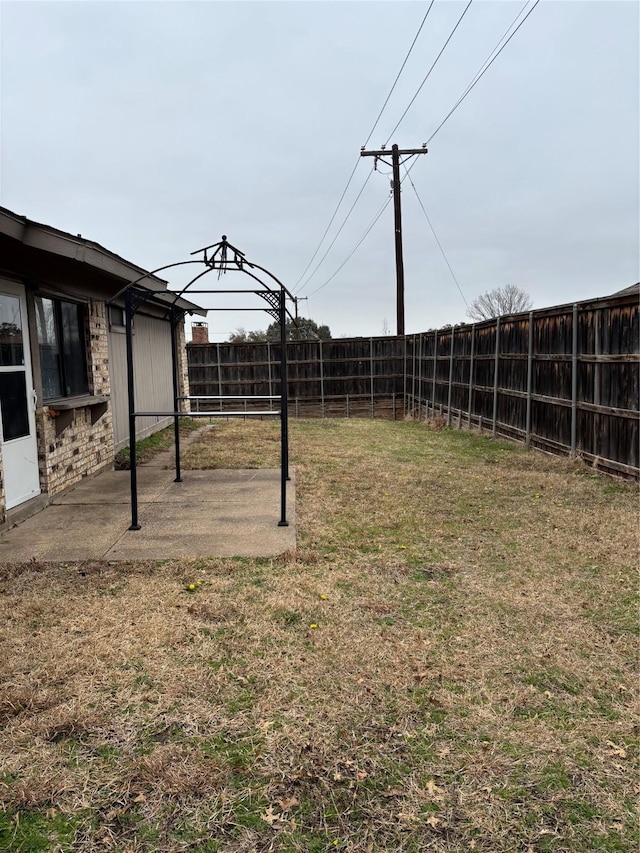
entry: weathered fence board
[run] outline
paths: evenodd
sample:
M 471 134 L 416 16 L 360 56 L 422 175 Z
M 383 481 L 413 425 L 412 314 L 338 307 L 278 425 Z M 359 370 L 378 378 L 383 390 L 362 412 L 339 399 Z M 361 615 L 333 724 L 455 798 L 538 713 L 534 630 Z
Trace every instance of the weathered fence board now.
M 287 346 L 289 396 L 293 399 L 368 396 L 389 398 L 403 393 L 404 366 L 404 339 L 386 337 L 366 339 L 362 338 L 321 341 L 292 341 Z M 253 344 L 189 344 L 188 351 L 190 389 L 193 395 L 227 394 L 232 395 L 263 395 L 280 393 L 280 344 L 257 343 Z
M 637 291 L 610 298 L 541 310 L 471 325 L 463 325 L 406 336 L 289 342 L 288 347 L 288 389 L 293 417 L 422 417 L 442 413 L 450 425 L 487 430 L 551 452 L 578 455 L 604 469 L 640 477 L 640 307 Z M 280 345 L 258 342 L 254 344 L 188 344 L 189 378 L 192 395 L 278 395 L 280 391 Z

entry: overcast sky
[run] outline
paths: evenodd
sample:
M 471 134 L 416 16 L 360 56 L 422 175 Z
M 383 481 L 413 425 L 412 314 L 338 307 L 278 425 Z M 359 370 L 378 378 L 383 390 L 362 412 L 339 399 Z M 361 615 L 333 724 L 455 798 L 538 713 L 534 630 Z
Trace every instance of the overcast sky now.
M 390 194 L 386 166 L 373 175 L 325 261 L 307 282 L 373 167 L 372 158 L 357 158 L 428 8 L 428 2 L 87 2 L 1 2 L 1 204 L 31 219 L 84 236 L 148 269 L 187 258 L 190 252 L 218 240 L 223 233 L 253 261 L 267 268 L 303 298 L 299 312 L 329 326 L 335 336 L 380 335 L 386 325 L 395 331 L 395 263 L 391 204 L 352 258 L 327 285 Z M 535 308 L 606 295 L 639 280 L 639 4 L 635 2 L 542 1 L 477 85 L 417 159 L 410 175 L 467 301 L 496 286 L 512 283 L 531 293 Z M 525 3 L 474 1 L 399 128 L 389 137 L 467 4 L 436 0 L 368 147 L 397 143 L 401 148 L 418 147 L 430 137 Z M 407 333 L 466 320 L 466 308 L 408 180 L 402 187 Z M 217 312 L 208 315 L 211 340 L 225 340 L 235 327 L 264 328 L 271 320 L 263 313 Z M 298 285 L 357 162 L 357 169 L 341 209 L 317 257 Z M 228 275 L 222 286 L 247 286 L 238 276 Z M 209 308 L 213 297 L 192 297 Z

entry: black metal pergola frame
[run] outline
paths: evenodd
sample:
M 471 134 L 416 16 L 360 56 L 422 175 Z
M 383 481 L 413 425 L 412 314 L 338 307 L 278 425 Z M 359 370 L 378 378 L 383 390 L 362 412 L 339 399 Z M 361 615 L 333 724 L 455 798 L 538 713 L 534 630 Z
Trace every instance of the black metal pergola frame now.
M 182 482 L 179 419 L 185 417 L 280 416 L 281 440 L 280 526 L 287 526 L 286 484 L 289 479 L 288 428 L 288 399 L 286 322 L 287 316 L 295 322 L 295 318 L 287 308 L 286 299 L 294 300 L 292 294 L 271 272 L 257 264 L 247 261 L 244 253 L 231 245 L 224 234 L 219 242 L 192 252 L 191 256 L 203 254 L 201 258 L 168 264 L 146 273 L 126 285 L 106 303 L 110 306 L 124 298 L 126 343 L 130 470 L 131 518 L 130 530 L 140 530 L 138 511 L 138 493 L 135 426 L 137 417 L 174 417 L 175 482 Z M 281 350 L 280 411 L 256 412 L 189 412 L 181 410 L 181 401 L 188 398 L 180 395 L 177 331 L 186 314 L 193 313 L 189 308 L 179 304 L 186 294 L 254 294 L 266 301 L 267 305 L 256 308 L 208 308 L 204 310 L 265 311 L 279 323 Z M 142 304 L 150 304 L 165 311 L 163 318 L 170 322 L 173 391 L 174 403 L 173 411 L 136 411 L 133 348 L 133 317 Z M 145 280 L 163 271 L 187 265 L 205 266 L 181 290 L 171 291 L 154 289 L 144 284 Z M 191 289 L 194 284 L 213 271 L 217 271 L 219 278 L 228 271 L 241 272 L 257 282 L 261 287 L 249 289 L 231 288 Z M 268 285 L 260 276 L 266 276 L 272 282 Z M 245 400 L 253 397 L 237 397 Z

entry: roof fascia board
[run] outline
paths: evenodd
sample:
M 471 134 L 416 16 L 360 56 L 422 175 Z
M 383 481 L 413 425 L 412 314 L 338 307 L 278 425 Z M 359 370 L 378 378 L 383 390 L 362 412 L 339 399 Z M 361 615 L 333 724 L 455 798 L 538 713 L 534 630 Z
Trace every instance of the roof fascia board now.
M 11 212 L 5 208 L 0 208 L 0 232 L 21 242 L 26 246 L 86 264 L 128 282 L 143 276 L 147 286 L 160 290 L 166 290 L 168 282 L 160 277 L 151 275 L 145 270 L 106 249 L 99 244 L 81 237 L 77 237 L 44 224 L 34 222 Z

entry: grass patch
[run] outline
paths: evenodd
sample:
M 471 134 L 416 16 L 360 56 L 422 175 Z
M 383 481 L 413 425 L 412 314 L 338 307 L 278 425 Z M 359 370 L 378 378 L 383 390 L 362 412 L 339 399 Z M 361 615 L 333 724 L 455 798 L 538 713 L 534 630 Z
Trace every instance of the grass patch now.
M 639 841 L 633 804 L 637 782 L 637 488 L 587 472 L 578 465 L 463 432 L 429 430 L 423 423 L 294 421 L 290 426 L 292 463 L 296 470 L 298 549 L 275 559 L 213 559 L 143 563 L 30 564 L 0 568 L 0 724 L 0 848 L 10 850 L 132 851 L 140 853 L 268 851 L 462 851 L 583 853 L 636 850 Z M 184 451 L 184 465 L 214 467 L 278 466 L 278 424 L 234 421 L 216 426 Z
M 174 426 L 169 426 L 150 435 L 136 442 L 136 460 L 138 465 L 150 461 L 159 453 L 168 450 L 172 450 L 174 446 Z M 195 419 L 187 417 L 181 417 L 179 423 L 181 436 L 186 437 L 204 425 Z M 117 470 L 128 470 L 130 466 L 130 450 L 128 446 L 116 452 L 114 460 L 114 465 Z
M 8 814 L 0 812 L 0 849 L 17 853 L 47 853 L 54 850 L 62 853 L 72 850 L 72 844 L 76 836 L 79 823 L 79 819 L 65 816 L 52 807 L 44 813 L 25 810 Z

